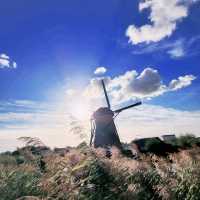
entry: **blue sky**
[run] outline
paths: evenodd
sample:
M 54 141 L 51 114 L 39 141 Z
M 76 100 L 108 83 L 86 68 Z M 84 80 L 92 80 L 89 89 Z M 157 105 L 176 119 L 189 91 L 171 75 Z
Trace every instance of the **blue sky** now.
M 199 0 L 152 0 L 148 1 L 132 0 L 122 0 L 98 1 L 90 0 L 28 1 L 22 0 L 14 1 L 9 0 L 1 2 L 0 25 L 1 23 L 0 40 L 0 110 L 1 114 L 0 123 L 0 136 L 2 149 L 17 145 L 15 138 L 22 135 L 34 135 L 43 139 L 52 146 L 59 145 L 65 145 L 62 138 L 66 138 L 66 145 L 76 144 L 73 134 L 68 134 L 64 118 L 70 114 L 75 113 L 79 115 L 80 110 L 87 104 L 94 104 L 93 98 L 95 95 L 95 108 L 102 105 L 97 99 L 101 99 L 101 91 L 98 96 L 98 77 L 103 77 L 108 80 L 108 88 L 111 100 L 115 106 L 127 104 L 138 98 L 142 98 L 144 105 L 135 119 L 136 111 L 127 111 L 119 120 L 119 131 L 123 132 L 121 136 L 125 141 L 133 138 L 137 135 L 146 136 L 168 132 L 175 132 L 179 134 L 190 130 L 199 135 L 198 126 L 196 122 L 200 112 L 200 82 L 199 78 L 200 32 L 199 12 L 200 4 Z M 155 128 L 149 131 L 142 129 L 148 118 L 154 118 L 149 114 L 153 107 L 158 112 L 164 109 L 159 125 L 155 123 Z M 166 123 L 171 123 L 168 118 L 170 115 L 177 116 L 176 120 L 181 116 L 190 122 L 184 129 L 179 128 L 182 121 L 174 122 L 172 130 Z M 121 120 L 130 114 L 134 119 L 124 128 L 126 123 Z M 93 74 L 98 67 L 105 68 L 103 73 Z M 137 127 L 133 126 L 135 120 L 139 120 Z M 76 107 L 81 109 L 75 111 L 69 107 Z M 41 120 L 45 120 L 45 126 L 41 126 Z M 61 139 L 55 143 L 58 134 Z M 52 132 L 51 140 L 48 132 Z M 86 101 L 81 99 L 87 96 Z M 87 119 L 83 114 L 82 118 Z

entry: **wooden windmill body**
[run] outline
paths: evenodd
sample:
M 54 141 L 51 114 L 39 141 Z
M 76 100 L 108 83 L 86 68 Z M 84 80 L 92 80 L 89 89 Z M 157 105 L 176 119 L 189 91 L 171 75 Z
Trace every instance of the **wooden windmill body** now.
M 114 111 L 111 110 L 111 108 L 109 100 L 105 86 L 104 82 L 102 79 L 102 84 L 107 104 L 107 107 L 101 107 L 94 112 L 92 116 L 91 123 L 91 132 L 90 145 L 96 147 L 94 148 L 103 147 L 107 147 L 114 146 L 121 147 L 121 144 L 117 131 L 114 121 L 115 116 L 118 114 L 122 111 L 132 107 L 137 106 L 141 104 L 141 102 L 138 102 L 129 106 L 118 109 Z

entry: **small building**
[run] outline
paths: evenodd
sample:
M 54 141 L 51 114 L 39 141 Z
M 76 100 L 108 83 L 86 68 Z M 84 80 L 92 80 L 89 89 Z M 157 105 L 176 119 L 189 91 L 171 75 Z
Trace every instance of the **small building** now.
M 173 134 L 165 134 L 167 135 L 162 135 L 161 138 L 164 142 L 168 142 L 172 141 L 176 139 L 176 136 Z
M 154 142 L 158 142 L 158 143 L 162 142 L 159 137 L 153 137 L 149 138 L 144 138 L 136 139 L 131 142 L 134 149 L 139 153 L 139 152 L 143 153 L 147 152 L 147 145 L 150 143 Z
M 132 147 L 138 152 L 136 153 L 153 153 L 153 154 L 166 156 L 168 152 L 169 153 L 176 152 L 176 148 L 174 147 L 170 144 L 163 141 L 158 137 L 154 137 L 150 138 L 144 138 L 133 140 L 131 143 Z

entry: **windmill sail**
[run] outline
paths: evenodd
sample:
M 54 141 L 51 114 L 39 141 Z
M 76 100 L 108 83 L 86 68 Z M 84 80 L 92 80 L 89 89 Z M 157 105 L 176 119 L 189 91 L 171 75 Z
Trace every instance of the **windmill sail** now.
M 103 80 L 102 79 L 102 84 L 104 92 L 104 93 L 106 100 L 108 108 L 110 109 L 111 106 L 110 105 L 109 99 L 107 93 L 105 85 Z
M 113 112 L 118 113 L 119 113 L 123 111 L 124 110 L 137 106 L 142 104 L 142 102 L 138 102 L 136 103 L 131 105 L 118 109 Z

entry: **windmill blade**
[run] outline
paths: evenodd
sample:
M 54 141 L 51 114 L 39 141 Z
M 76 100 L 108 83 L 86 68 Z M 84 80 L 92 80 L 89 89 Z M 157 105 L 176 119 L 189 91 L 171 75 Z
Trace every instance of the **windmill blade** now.
M 114 111 L 115 113 L 119 113 L 123 111 L 124 110 L 137 106 L 141 105 L 142 104 L 141 100 L 140 102 L 138 102 L 134 104 L 121 108 Z
M 102 84 L 104 92 L 104 93 L 106 100 L 108 108 L 110 109 L 111 106 L 110 105 L 109 99 L 107 93 L 104 81 L 102 79 Z

